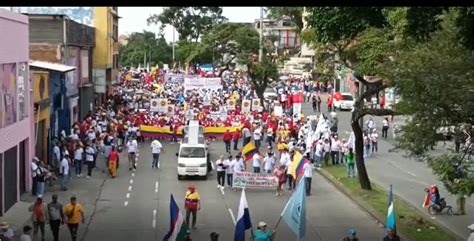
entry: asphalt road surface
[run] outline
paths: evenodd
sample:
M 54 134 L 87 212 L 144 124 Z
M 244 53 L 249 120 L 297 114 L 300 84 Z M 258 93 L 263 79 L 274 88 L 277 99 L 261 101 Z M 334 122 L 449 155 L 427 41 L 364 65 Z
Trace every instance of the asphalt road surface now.
M 209 240 L 210 232 L 218 232 L 221 240 L 233 240 L 234 226 L 229 211 L 229 207 L 236 217 L 241 193 L 225 189 L 223 194 L 217 188 L 216 174 L 212 174 L 207 180 L 199 180 L 189 179 L 177 181 L 176 160 L 175 154 L 179 145 L 163 141 L 164 151 L 160 157 L 161 166 L 159 170 L 151 169 L 151 152 L 148 141 L 140 146 L 140 151 L 138 169 L 134 172 L 128 172 L 126 159 L 121 160 L 119 176 L 114 179 L 107 179 L 103 187 L 94 211 L 89 210 L 88 215 L 93 215 L 86 231 L 85 226 L 81 226 L 81 233 L 87 241 L 105 240 L 118 241 L 141 240 L 145 241 L 162 240 L 169 228 L 169 207 L 170 195 L 173 194 L 179 206 L 183 206 L 184 193 L 188 184 L 192 183 L 196 184 L 202 200 L 202 209 L 198 213 L 197 230 L 192 230 L 191 234 L 192 240 Z M 361 210 L 345 196 L 315 172 L 313 179 L 313 195 L 307 198 L 307 240 L 339 240 L 343 238 L 349 228 L 356 228 L 359 237 L 363 240 L 380 240 L 384 231 L 373 218 Z M 266 221 L 270 230 L 274 227 L 289 197 L 288 190 L 283 197 L 276 197 L 274 191 L 266 190 L 247 190 L 247 196 L 252 222 L 255 226 L 260 221 Z M 277 231 L 276 241 L 281 240 L 296 240 L 295 236 L 289 229 L 286 224 L 282 221 Z M 210 144 L 211 153 L 211 160 L 215 160 L 225 150 L 222 140 Z M 68 233 L 63 228 L 61 236 L 67 237 Z

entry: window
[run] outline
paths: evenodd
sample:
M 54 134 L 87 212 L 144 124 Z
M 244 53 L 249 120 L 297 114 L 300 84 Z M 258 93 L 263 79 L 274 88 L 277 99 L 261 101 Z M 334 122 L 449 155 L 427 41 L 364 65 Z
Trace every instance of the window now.
M 117 42 L 118 38 L 118 25 L 114 24 L 113 27 L 113 36 L 114 40 L 116 40 Z
M 180 152 L 180 157 L 187 158 L 204 158 L 205 156 L 205 149 L 201 147 L 183 147 Z

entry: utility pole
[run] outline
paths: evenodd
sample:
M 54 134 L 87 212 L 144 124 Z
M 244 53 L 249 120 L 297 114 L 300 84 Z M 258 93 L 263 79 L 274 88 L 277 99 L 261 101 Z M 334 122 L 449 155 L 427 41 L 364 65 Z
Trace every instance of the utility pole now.
M 263 57 L 263 20 L 264 10 L 262 6 L 260 9 L 260 29 L 259 36 L 259 62 L 261 62 Z

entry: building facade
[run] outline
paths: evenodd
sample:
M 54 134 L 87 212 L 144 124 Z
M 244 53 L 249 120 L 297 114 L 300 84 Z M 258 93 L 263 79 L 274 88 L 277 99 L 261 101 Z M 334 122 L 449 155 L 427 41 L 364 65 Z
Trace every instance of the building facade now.
M 34 71 L 30 70 L 32 77 L 33 94 L 32 94 L 34 105 L 34 112 L 35 134 L 35 156 L 42 160 L 47 161 L 49 153 L 48 150 L 49 137 L 50 123 L 50 110 L 49 87 L 49 73 L 45 71 Z
M 301 47 L 301 42 L 300 37 L 297 30 L 295 26 L 293 26 L 290 20 L 286 19 L 263 19 L 263 33 L 264 37 L 269 37 L 273 36 L 278 45 L 278 49 L 287 49 L 285 50 L 297 49 Z M 256 19 L 254 26 L 257 31 L 260 31 L 260 19 Z
M 92 110 L 94 101 L 93 102 L 94 91 L 92 77 L 92 60 L 95 37 L 95 33 L 94 28 L 71 20 L 67 15 L 61 14 L 28 14 L 30 25 L 30 58 L 33 60 L 43 61 L 71 66 L 75 66 L 77 70 L 67 73 L 66 80 L 67 109 L 70 111 L 68 121 L 69 126 L 83 118 Z M 52 118 L 61 121 L 66 121 L 59 118 Z M 69 133 L 69 128 L 66 128 L 66 132 Z
M 29 59 L 28 46 L 29 42 L 28 23 L 28 17 L 23 15 L 0 9 L 0 28 L 2 31 L 2 36 L 0 40 L 0 148 L 0 215 L 2 215 L 10 209 L 13 205 L 19 201 L 21 194 L 31 190 L 30 165 L 31 161 L 34 156 L 34 139 L 33 112 L 32 114 L 33 104 L 30 91 Z
M 104 103 L 106 95 L 112 90 L 110 89 L 111 84 L 117 81 L 118 73 L 118 48 L 119 44 L 118 29 L 118 7 L 94 7 L 93 11 L 94 15 L 94 26 L 96 30 L 94 56 L 93 61 L 95 90 L 97 94 L 97 102 Z

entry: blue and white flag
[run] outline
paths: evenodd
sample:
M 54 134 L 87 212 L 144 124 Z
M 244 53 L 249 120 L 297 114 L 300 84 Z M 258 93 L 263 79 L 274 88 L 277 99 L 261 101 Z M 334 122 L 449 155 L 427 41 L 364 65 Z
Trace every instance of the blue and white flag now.
M 297 235 L 297 241 L 304 241 L 306 225 L 306 194 L 305 189 L 306 181 L 302 177 L 295 191 L 286 205 L 281 215 L 283 219 L 287 224 L 292 231 Z
M 249 210 L 246 197 L 245 191 L 243 188 L 240 201 L 238 213 L 238 216 L 235 229 L 234 241 L 245 241 L 245 234 L 246 230 L 251 229 L 252 226 L 251 221 Z
M 387 215 L 386 228 L 388 229 L 392 229 L 396 234 L 396 225 L 394 207 L 394 203 L 392 189 L 392 185 L 390 185 L 390 189 L 388 199 L 388 210 Z

